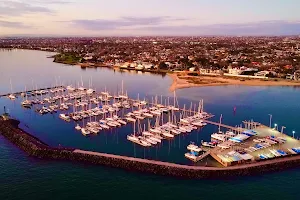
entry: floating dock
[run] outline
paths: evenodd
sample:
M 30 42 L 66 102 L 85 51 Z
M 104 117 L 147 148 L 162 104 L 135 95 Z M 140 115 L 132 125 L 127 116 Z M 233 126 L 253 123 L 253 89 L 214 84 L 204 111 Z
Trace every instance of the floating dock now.
M 11 94 L 16 95 L 21 95 L 21 93 L 26 93 L 38 91 L 43 90 L 49 90 L 57 88 L 66 88 L 63 86 L 57 86 L 55 87 L 50 87 L 38 89 L 32 90 L 23 91 L 19 92 L 11 93 L 4 94 L 0 94 L 0 97 L 3 97 L 11 95 Z

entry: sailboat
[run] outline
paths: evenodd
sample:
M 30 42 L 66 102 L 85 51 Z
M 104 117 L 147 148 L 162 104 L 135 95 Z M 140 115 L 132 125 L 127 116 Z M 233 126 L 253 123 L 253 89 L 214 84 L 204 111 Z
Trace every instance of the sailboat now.
M 27 99 L 26 86 L 25 87 L 25 100 L 21 102 L 21 104 L 23 107 L 30 108 L 32 104 L 32 102 L 31 101 Z
M 80 125 L 78 123 L 75 127 L 76 130 L 81 130 L 82 129 Z
M 93 88 L 92 90 L 92 77 L 91 80 L 89 83 L 89 88 L 86 92 L 88 93 L 86 94 L 93 94 L 95 92 Z
M 16 99 L 16 97 L 13 93 L 12 86 L 11 78 L 10 80 L 11 93 L 8 97 L 9 99 L 14 100 Z
M 118 97 L 122 99 L 128 99 L 128 98 L 127 91 L 125 95 L 124 91 L 124 87 L 123 80 L 122 81 L 122 88 L 121 93 Z
M 87 89 L 83 87 L 83 83 L 82 76 L 81 77 L 81 86 L 77 88 L 79 89 L 77 90 L 83 91 Z
M 135 121 L 133 126 L 133 128 L 134 126 L 133 131 L 134 129 L 133 134 L 129 135 L 127 135 L 127 140 L 137 143 L 139 142 L 139 138 L 135 135 Z

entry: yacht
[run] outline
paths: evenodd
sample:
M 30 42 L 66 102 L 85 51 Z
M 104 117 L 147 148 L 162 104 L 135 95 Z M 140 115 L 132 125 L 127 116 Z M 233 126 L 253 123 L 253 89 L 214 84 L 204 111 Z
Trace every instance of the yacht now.
M 100 128 L 101 127 L 104 129 L 109 129 L 110 127 L 108 125 L 104 124 L 100 124 Z
M 187 149 L 191 151 L 199 152 L 203 150 L 202 149 L 193 143 L 191 143 L 191 144 L 187 146 Z
M 161 143 L 161 139 L 158 138 L 154 136 L 148 136 L 148 138 L 152 140 L 158 142 L 156 143 Z
M 65 88 L 69 91 L 75 91 L 75 88 L 70 85 Z
M 215 133 L 211 135 L 211 137 L 212 139 L 220 141 L 225 142 L 227 137 L 225 136 L 227 135 Z
M 78 123 L 75 127 L 76 130 L 81 130 L 82 129 L 80 125 Z
M 151 139 L 152 138 L 144 138 L 145 141 L 151 144 L 156 145 L 158 143 L 156 141 Z
M 168 132 L 164 131 L 163 130 L 162 135 L 168 138 L 174 138 L 174 135 L 173 135 Z
M 14 94 L 10 94 L 8 97 L 9 99 L 14 100 L 16 99 L 16 96 Z
M 155 128 L 151 128 L 150 130 L 149 128 L 149 131 L 154 133 L 158 134 L 162 133 L 160 132 L 162 131 Z
M 152 114 L 148 113 L 144 113 L 142 114 L 146 117 L 152 118 L 154 116 Z
M 212 148 L 216 146 L 215 144 L 217 143 L 209 142 L 202 142 L 202 146 L 208 147 Z
M 70 117 L 64 114 L 60 114 L 59 117 L 64 120 L 66 121 L 70 121 Z
M 30 100 L 23 100 L 25 101 L 21 102 L 22 106 L 27 107 L 31 107 L 32 103 Z
M 129 140 L 133 142 L 138 142 L 139 140 L 139 138 L 137 136 L 133 135 L 127 135 L 127 140 Z
M 91 89 L 89 89 L 85 92 L 88 94 L 93 94 L 95 91 L 94 90 L 90 88 Z
M 119 122 L 121 124 L 126 125 L 128 123 L 126 121 L 119 119 L 116 121 Z
M 153 134 L 147 131 L 145 131 L 141 133 L 143 134 L 141 135 L 148 136 L 153 136 Z
M 131 117 L 127 117 L 126 120 L 132 122 L 136 122 L 136 119 L 135 119 Z
M 81 131 L 84 136 L 90 135 L 90 131 L 85 128 L 82 128 Z

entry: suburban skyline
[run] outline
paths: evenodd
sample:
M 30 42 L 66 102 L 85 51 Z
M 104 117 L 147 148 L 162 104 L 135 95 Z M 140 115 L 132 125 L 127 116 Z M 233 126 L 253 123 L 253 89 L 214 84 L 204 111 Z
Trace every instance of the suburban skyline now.
M 296 10 L 300 6 L 300 2 L 295 0 L 267 0 L 263 1 L 255 0 L 250 1 L 232 0 L 223 1 L 219 0 L 204 1 L 200 0 L 177 1 L 167 0 L 162 1 L 156 0 L 149 1 L 127 0 L 128 1 L 114 0 L 107 1 L 99 0 L 86 0 L 84 1 L 76 0 L 0 0 L 0 36 L 19 35 L 49 35 L 58 36 L 62 35 L 79 36 L 151 36 L 170 35 L 172 36 L 207 35 L 300 35 L 300 13 Z

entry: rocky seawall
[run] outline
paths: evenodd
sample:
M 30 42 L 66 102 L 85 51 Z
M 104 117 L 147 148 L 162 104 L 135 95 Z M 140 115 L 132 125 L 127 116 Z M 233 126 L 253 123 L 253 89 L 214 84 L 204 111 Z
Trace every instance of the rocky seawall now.
M 225 168 L 194 166 L 183 165 L 165 162 L 143 159 L 123 156 L 101 153 L 80 150 L 78 149 L 62 148 L 64 147 L 57 148 L 51 147 L 41 141 L 35 137 L 18 128 L 19 121 L 13 120 L 9 120 L 5 121 L 0 118 L 0 134 L 31 156 L 42 158 L 74 161 L 91 163 L 111 167 L 126 169 L 126 170 L 143 172 L 161 175 L 165 175 L 177 177 L 193 179 L 212 178 L 223 178 L 248 175 L 257 175 L 269 172 L 280 171 L 286 169 L 300 166 L 300 155 L 258 162 L 242 165 L 233 166 Z

